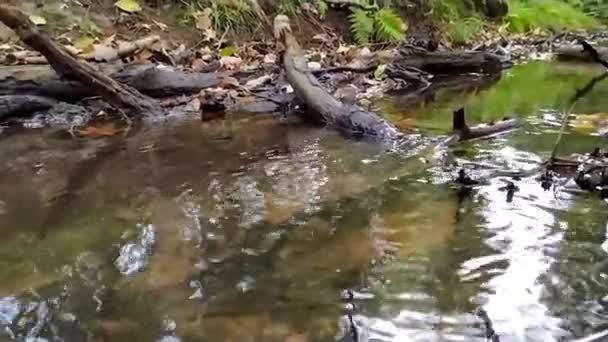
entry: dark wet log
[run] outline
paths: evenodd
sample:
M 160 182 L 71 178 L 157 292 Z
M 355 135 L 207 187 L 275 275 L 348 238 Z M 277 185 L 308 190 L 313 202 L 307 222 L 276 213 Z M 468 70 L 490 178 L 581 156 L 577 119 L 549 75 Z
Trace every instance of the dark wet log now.
M 453 134 L 445 140 L 443 144 L 446 145 L 452 145 L 463 141 L 484 138 L 489 138 L 499 134 L 505 133 L 515 128 L 517 124 L 516 120 L 506 118 L 498 122 L 487 125 L 482 125 L 470 127 L 466 124 L 464 108 L 462 108 L 454 112 L 453 117 Z
M 54 100 L 46 97 L 29 95 L 10 95 L 6 96 L 0 96 L 0 120 L 4 120 L 11 117 L 25 117 L 38 111 L 48 110 L 58 103 Z
M 103 64 L 98 66 L 98 70 L 118 81 L 126 84 L 149 96 L 158 97 L 165 97 L 180 94 L 195 93 L 203 89 L 220 85 L 223 79 L 230 74 L 226 73 L 195 73 L 175 70 L 171 68 L 161 68 L 151 63 L 140 63 L 122 65 L 107 65 Z M 74 102 L 86 97 L 95 95 L 91 88 L 83 87 L 79 83 L 74 81 L 62 80 L 50 67 L 42 65 L 28 65 L 26 66 L 0 66 L 0 95 L 14 95 L 18 94 L 46 96 L 63 101 Z
M 319 69 L 312 72 L 315 74 L 321 74 L 327 72 L 370 72 L 376 69 L 379 65 L 384 64 L 402 68 L 413 68 L 437 75 L 457 75 L 471 73 L 495 74 L 507 67 L 511 65 L 510 61 L 498 55 L 490 53 L 478 51 L 429 51 L 423 48 L 411 46 L 406 46 L 401 48 L 397 49 L 379 51 L 350 65 L 331 67 Z
M 77 81 L 116 107 L 131 110 L 137 113 L 156 111 L 160 108 L 157 102 L 143 95 L 133 88 L 121 84 L 110 77 L 100 72 L 85 62 L 80 62 L 70 55 L 66 50 L 38 31 L 35 25 L 19 9 L 6 5 L 0 5 L 0 21 L 15 31 L 22 41 L 45 56 L 49 63 L 58 74 L 67 79 Z
M 497 73 L 511 64 L 505 58 L 495 54 L 478 51 L 428 51 L 424 49 L 418 48 L 413 49 L 408 47 L 399 49 L 398 54 L 391 63 L 406 67 L 413 67 L 437 75 L 451 75 L 469 73 L 473 72 L 491 74 Z
M 355 137 L 367 137 L 389 142 L 393 142 L 403 137 L 396 127 L 380 117 L 357 106 L 342 103 L 325 90 L 307 67 L 307 61 L 296 39 L 291 33 L 290 21 L 286 16 L 280 15 L 275 18 L 274 27 L 275 38 L 281 41 L 286 48 L 283 58 L 287 79 L 293 88 L 296 95 L 309 109 L 306 118 L 331 126 L 348 136 Z
M 573 61 L 588 62 L 593 63 L 598 62 L 608 68 L 608 64 L 603 64 L 600 60 L 604 61 L 608 60 L 608 48 L 602 47 L 593 47 L 589 44 L 583 41 L 582 40 L 581 45 L 569 45 L 559 46 L 554 49 L 554 55 L 560 60 L 569 61 Z

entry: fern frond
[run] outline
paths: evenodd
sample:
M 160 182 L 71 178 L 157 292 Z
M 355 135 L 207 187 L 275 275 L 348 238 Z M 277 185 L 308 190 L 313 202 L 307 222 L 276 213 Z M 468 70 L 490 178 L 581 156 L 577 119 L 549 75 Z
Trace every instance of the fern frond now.
M 401 40 L 405 39 L 405 34 L 407 27 L 399 15 L 391 9 L 384 8 L 377 11 L 374 16 L 374 22 L 375 28 L 374 33 L 377 40 L 387 42 Z
M 353 35 L 357 43 L 362 44 L 370 43 L 369 42 L 374 32 L 374 19 L 370 16 L 368 12 L 360 8 L 351 7 L 351 13 L 348 18 L 350 23 L 350 28 Z

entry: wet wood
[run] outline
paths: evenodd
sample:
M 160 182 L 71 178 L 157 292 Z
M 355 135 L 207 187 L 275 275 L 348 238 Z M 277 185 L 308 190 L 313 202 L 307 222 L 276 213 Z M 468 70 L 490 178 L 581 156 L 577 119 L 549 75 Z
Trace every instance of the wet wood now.
M 357 106 L 342 103 L 326 91 L 308 68 L 306 59 L 303 52 L 294 36 L 292 35 L 289 20 L 286 16 L 280 15 L 275 18 L 274 27 L 275 38 L 281 41 L 286 48 L 283 58 L 287 79 L 293 88 L 296 95 L 306 106 L 308 110 L 306 117 L 314 121 L 326 124 L 351 137 L 367 137 L 385 141 L 396 141 L 403 136 L 395 126 L 374 113 L 369 112 Z
M 452 145 L 467 140 L 471 140 L 484 138 L 488 138 L 505 133 L 513 129 L 517 126 L 516 120 L 506 118 L 500 121 L 491 123 L 487 125 L 482 125 L 471 127 L 468 126 L 465 119 L 465 113 L 463 108 L 462 108 L 454 112 L 453 117 L 453 133 L 444 141 L 443 145 Z
M 581 45 L 583 44 L 579 44 L 575 45 L 567 45 L 559 46 L 554 49 L 554 54 L 557 59 L 567 61 L 576 61 L 593 63 L 598 62 L 598 58 L 602 60 L 608 60 L 608 48 L 604 47 L 593 47 L 590 45 L 586 48 Z M 596 51 L 597 55 L 589 52 L 594 50 Z M 593 50 L 589 49 L 591 46 Z
M 123 108 L 138 113 L 157 111 L 160 107 L 156 101 L 143 95 L 135 89 L 121 84 L 115 80 L 97 70 L 85 62 L 79 62 L 62 47 L 41 33 L 28 17 L 17 8 L 7 5 L 0 5 L 0 20 L 14 31 L 24 43 L 43 54 L 55 71 L 64 78 L 78 82 L 103 98 L 109 103 L 118 108 Z
M 471 73 L 496 74 L 511 64 L 509 60 L 496 54 L 480 51 L 429 51 L 423 48 L 411 46 L 406 46 L 396 49 L 378 51 L 353 63 L 353 65 L 338 66 L 320 69 L 313 72 L 319 74 L 326 72 L 370 72 L 376 69 L 379 65 L 386 64 L 396 68 L 415 68 L 436 75 L 459 75 Z
M 54 100 L 47 97 L 30 95 L 9 95 L 7 96 L 0 96 L 0 120 L 4 120 L 13 117 L 25 117 L 35 112 L 39 111 L 48 110 L 58 103 Z
M 97 70 L 124 84 L 134 88 L 144 94 L 154 97 L 163 97 L 180 94 L 195 93 L 206 88 L 219 86 L 230 73 L 198 73 L 175 70 L 168 67 L 161 68 L 151 63 L 132 63 L 134 64 L 121 65 L 101 64 L 96 66 Z M 74 102 L 86 97 L 96 95 L 90 88 L 82 87 L 79 82 L 62 79 L 47 65 L 21 65 L 17 66 L 0 66 L 0 95 L 36 95 L 50 97 L 63 101 Z

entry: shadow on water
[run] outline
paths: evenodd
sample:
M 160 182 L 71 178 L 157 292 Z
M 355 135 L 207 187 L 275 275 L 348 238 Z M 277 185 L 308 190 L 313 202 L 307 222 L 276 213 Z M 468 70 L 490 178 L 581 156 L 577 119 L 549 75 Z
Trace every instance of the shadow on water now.
M 430 134 L 441 134 L 450 129 L 452 109 L 466 106 L 470 123 L 514 116 L 524 122 L 519 130 L 497 139 L 455 147 L 450 161 L 468 168 L 487 183 L 464 193 L 452 184 L 457 168 L 450 165 L 429 165 L 421 160 L 425 148 L 402 154 L 387 152 L 368 143 L 348 141 L 333 132 L 300 126 L 286 127 L 270 116 L 229 116 L 226 120 L 202 123 L 192 118 L 144 127 L 126 138 L 70 140 L 45 130 L 0 135 L 0 340 L 40 338 L 70 341 L 333 341 L 342 307 L 340 289 L 355 288 L 357 307 L 376 341 L 485 341 L 483 322 L 472 312 L 483 306 L 502 341 L 567 341 L 608 329 L 608 274 L 605 203 L 592 196 L 564 191 L 564 187 L 544 192 L 533 176 L 514 180 L 496 175 L 505 170 L 531 170 L 549 156 L 559 129 L 562 108 L 575 91 L 599 73 L 597 69 L 536 62 L 513 67 L 496 83 L 464 88 L 457 86 L 437 89 L 429 100 L 408 109 L 411 99 L 395 96 L 377 103 L 392 121 L 410 123 Z M 561 152 L 585 152 L 606 142 L 595 134 L 608 119 L 604 113 L 608 84 L 601 82 L 574 107 L 573 114 L 594 114 L 594 126 L 573 124 L 567 131 Z M 514 181 L 519 189 L 507 202 L 504 182 Z

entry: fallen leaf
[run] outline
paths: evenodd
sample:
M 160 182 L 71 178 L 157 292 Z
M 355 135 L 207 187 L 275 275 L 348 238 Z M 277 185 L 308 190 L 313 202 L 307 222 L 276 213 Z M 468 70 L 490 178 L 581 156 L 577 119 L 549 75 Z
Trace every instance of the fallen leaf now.
M 269 53 L 264 56 L 263 62 L 267 64 L 275 64 L 277 59 L 277 56 L 274 54 L 273 53 Z
M 321 33 L 314 35 L 312 38 L 313 40 L 325 43 L 327 43 L 331 42 L 331 39 L 328 34 L 322 33 Z
M 200 110 L 201 106 L 201 102 L 198 98 L 194 98 L 194 99 L 184 106 L 184 111 L 195 112 L 201 111 Z
M 195 21 L 195 25 L 198 30 L 203 31 L 210 29 L 212 24 L 211 20 L 209 16 L 210 13 L 207 11 L 203 11 L 197 16 Z
M 95 124 L 92 124 L 78 130 L 78 134 L 82 136 L 93 137 L 103 137 L 112 136 L 121 131 L 121 129 L 119 129 L 112 123 L 99 123 Z
M 212 29 L 206 29 L 204 32 L 204 36 L 206 41 L 211 41 L 216 39 L 217 35 L 216 31 L 215 31 Z
M 263 75 L 263 76 L 250 80 L 246 82 L 245 87 L 250 90 L 252 90 L 261 86 L 270 81 L 273 78 L 269 75 Z
M 111 61 L 117 58 L 118 54 L 117 50 L 113 48 L 106 45 L 100 44 L 95 44 L 94 47 L 94 59 L 99 62 L 104 61 Z
M 233 56 L 236 52 L 236 48 L 233 46 L 227 46 L 221 49 L 220 49 L 219 53 L 221 57 L 229 56 Z
M 374 78 L 379 81 L 385 78 L 386 76 L 385 74 L 386 64 L 380 64 L 382 65 L 378 65 L 378 66 L 374 72 Z
M 308 68 L 311 70 L 317 70 L 321 69 L 322 66 L 321 65 L 319 62 L 308 62 Z
M 37 15 L 30 15 L 29 18 L 31 22 L 38 26 L 45 25 L 47 22 L 45 18 L 41 16 Z
M 414 127 L 414 120 L 411 118 L 405 118 L 395 123 L 395 126 L 398 128 L 402 130 L 412 130 Z
M 90 37 L 91 36 L 83 36 L 78 38 L 73 41 L 73 46 L 79 49 L 84 50 L 93 46 L 95 39 Z
M 239 68 L 242 62 L 242 59 L 238 57 L 230 56 L 225 56 L 220 59 L 220 62 L 222 66 L 226 69 L 232 70 L 235 69 Z
M 150 59 L 154 56 L 154 53 L 151 51 L 147 49 L 144 49 L 142 50 L 136 54 L 136 59 L 139 61 L 146 61 Z
M 142 9 L 137 0 L 118 0 L 114 5 L 121 10 L 126 12 L 129 13 L 134 13 L 142 10 Z
M 207 64 L 206 62 L 201 59 L 196 59 L 192 62 L 191 67 L 194 70 L 192 71 L 200 72 Z
M 221 84 L 220 86 L 223 88 L 230 88 L 235 87 L 233 88 L 238 88 L 240 85 L 239 81 L 235 78 L 233 77 L 227 76 L 222 79 Z
M 161 22 L 157 21 L 153 19 L 152 18 L 152 22 L 162 31 L 167 31 L 168 27 L 169 26 Z

